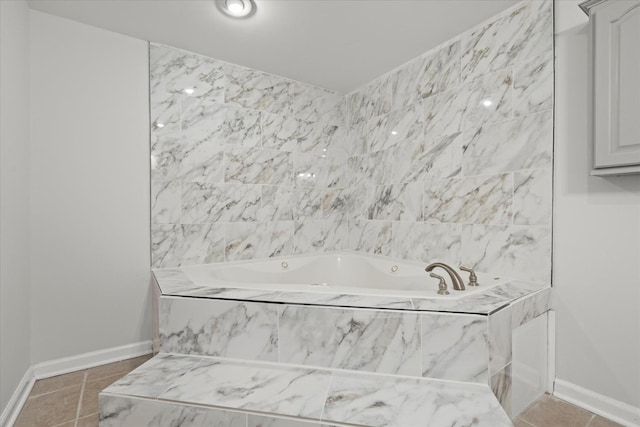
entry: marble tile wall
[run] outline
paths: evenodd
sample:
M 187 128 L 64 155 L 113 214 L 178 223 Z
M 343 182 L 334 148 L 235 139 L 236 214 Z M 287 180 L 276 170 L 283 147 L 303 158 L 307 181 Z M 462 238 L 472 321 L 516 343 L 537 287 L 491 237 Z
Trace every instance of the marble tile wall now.
M 344 95 L 294 81 L 156 44 L 150 44 L 150 81 L 151 87 L 152 263 L 154 268 L 266 257 L 344 248 L 347 224 L 344 215 L 346 156 L 342 149 L 347 133 L 344 120 Z
M 530 0 L 459 36 L 345 96 L 316 87 L 160 45 L 151 44 L 152 267 L 218 262 L 339 249 L 349 249 L 427 262 L 438 260 L 474 266 L 481 271 L 544 283 L 550 283 L 553 116 L 552 0 Z
M 356 250 L 427 262 L 438 260 L 473 266 L 478 270 L 549 284 L 551 268 L 551 228 L 553 121 L 553 75 L 552 0 L 533 0 L 523 3 L 347 95 L 349 138 L 347 166 L 349 182 L 346 207 L 349 220 L 349 247 Z

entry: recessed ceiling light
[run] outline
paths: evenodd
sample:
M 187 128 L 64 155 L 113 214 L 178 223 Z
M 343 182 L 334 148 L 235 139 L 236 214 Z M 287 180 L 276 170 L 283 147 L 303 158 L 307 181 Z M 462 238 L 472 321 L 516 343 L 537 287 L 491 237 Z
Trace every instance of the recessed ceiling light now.
M 486 107 L 488 107 L 492 105 L 492 101 L 490 99 L 486 99 L 482 101 L 482 104 Z
M 235 18 L 246 18 L 254 14 L 256 9 L 255 3 L 251 0 L 216 0 L 216 2 L 218 9 L 228 16 Z
M 189 95 L 191 95 L 196 91 L 192 88 L 187 88 L 183 90 L 185 91 L 184 92 Z

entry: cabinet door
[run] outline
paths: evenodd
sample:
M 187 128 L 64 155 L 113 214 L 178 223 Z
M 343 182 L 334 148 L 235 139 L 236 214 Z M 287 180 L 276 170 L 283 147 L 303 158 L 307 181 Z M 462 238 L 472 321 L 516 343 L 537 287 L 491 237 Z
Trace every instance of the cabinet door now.
M 594 12 L 592 27 L 594 86 L 593 111 L 594 126 L 595 168 L 602 168 L 640 164 L 640 0 L 619 0 L 603 2 Z

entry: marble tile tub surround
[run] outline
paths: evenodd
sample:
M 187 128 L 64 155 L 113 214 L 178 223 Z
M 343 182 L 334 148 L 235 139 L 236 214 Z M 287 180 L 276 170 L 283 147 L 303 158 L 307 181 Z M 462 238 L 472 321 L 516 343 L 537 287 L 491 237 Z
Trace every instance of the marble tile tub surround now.
M 284 420 L 272 417 L 297 417 L 293 426 L 303 426 L 305 421 L 328 427 L 344 425 L 402 427 L 413 425 L 451 425 L 508 426 L 512 425 L 487 385 L 469 384 L 421 379 L 414 379 L 289 366 L 204 357 L 160 355 L 106 389 L 100 395 L 101 425 L 147 425 L 149 419 L 207 420 L 212 425 L 256 425 L 286 426 Z M 162 374 L 169 369 L 176 374 L 169 377 Z
M 511 361 L 512 317 L 517 319 L 532 318 L 548 310 L 549 294 L 546 289 L 516 300 L 489 315 L 331 307 L 275 303 L 164 296 L 160 297 L 159 350 L 164 353 L 185 354 L 255 360 L 307 366 L 311 368 L 329 368 L 489 384 L 491 376 L 505 368 Z
M 468 264 L 479 270 L 516 278 L 544 283 L 550 283 L 553 131 L 553 73 L 552 0 L 533 0 L 522 3 L 347 95 L 350 139 L 347 162 L 350 182 L 347 208 L 349 219 L 349 247 L 356 250 L 428 262 L 438 259 L 457 265 Z
M 152 231 L 152 266 L 161 267 L 267 257 L 343 248 L 347 224 L 343 217 L 346 159 L 343 149 L 347 133 L 344 121 L 345 99 L 343 95 L 291 80 L 160 45 L 150 44 L 151 119 Z
M 152 266 L 165 267 L 348 248 L 355 250 L 416 260 L 472 264 L 479 270 L 544 283 L 550 282 L 553 64 L 551 0 L 530 0 L 517 6 L 345 96 L 291 80 L 158 45 L 151 44 L 152 162 Z

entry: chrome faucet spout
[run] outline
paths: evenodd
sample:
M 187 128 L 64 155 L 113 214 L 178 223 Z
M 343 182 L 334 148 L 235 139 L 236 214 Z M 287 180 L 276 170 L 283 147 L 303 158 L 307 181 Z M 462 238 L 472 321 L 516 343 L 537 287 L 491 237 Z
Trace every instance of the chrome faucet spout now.
M 425 269 L 425 271 L 430 272 L 434 269 L 439 267 L 445 270 L 449 275 L 452 281 L 452 286 L 454 290 L 462 291 L 465 290 L 464 282 L 460 275 L 451 267 L 443 263 L 437 262 L 428 265 Z

